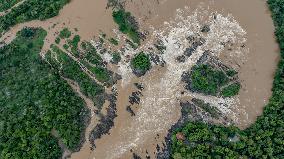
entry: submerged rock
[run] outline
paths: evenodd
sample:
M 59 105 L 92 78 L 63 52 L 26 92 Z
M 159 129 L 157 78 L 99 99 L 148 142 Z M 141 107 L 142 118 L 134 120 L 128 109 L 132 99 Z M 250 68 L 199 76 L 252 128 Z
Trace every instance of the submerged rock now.
M 135 92 L 132 92 L 132 94 L 133 95 L 129 96 L 129 101 L 132 105 L 136 103 L 136 104 L 140 104 L 140 96 L 143 94 L 139 91 Z
M 96 125 L 96 126 L 92 132 L 90 134 L 90 142 L 94 148 L 95 146 L 96 148 L 95 144 L 95 140 L 101 138 L 101 136 L 108 133 L 110 129 L 114 126 L 114 118 L 118 117 L 117 116 L 116 111 L 117 113 L 116 105 L 116 101 L 117 99 L 115 95 L 108 95 L 107 98 L 110 102 L 110 104 L 108 108 L 107 109 L 107 114 L 100 119 L 99 121 L 100 123 Z
M 183 55 L 179 56 L 175 59 L 179 62 L 182 63 L 184 63 L 186 61 L 186 57 Z
M 186 48 L 185 52 L 184 50 L 184 55 L 190 57 L 196 49 L 197 48 L 190 47 L 192 48 Z
M 201 32 L 208 33 L 210 30 L 210 26 L 208 25 L 204 25 L 201 30 Z
M 133 153 L 133 159 L 142 159 L 140 156 L 135 153 Z
M 126 109 L 131 115 L 131 116 L 135 116 L 135 114 L 131 107 L 132 106 L 127 106 Z
M 138 90 L 139 89 L 141 92 L 144 88 L 144 87 L 142 83 L 134 83 L 134 84 Z

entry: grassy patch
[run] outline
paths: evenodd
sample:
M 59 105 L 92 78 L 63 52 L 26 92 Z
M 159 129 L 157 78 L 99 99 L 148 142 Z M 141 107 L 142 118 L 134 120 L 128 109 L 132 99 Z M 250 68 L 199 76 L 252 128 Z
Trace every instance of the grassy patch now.
M 226 74 L 230 77 L 231 77 L 235 76 L 238 72 L 232 69 L 231 69 L 227 71 L 226 70 Z
M 82 48 L 84 53 L 83 56 L 84 58 L 92 64 L 95 65 L 101 65 L 103 61 L 101 57 L 97 52 L 94 46 L 89 42 L 87 42 L 83 41 L 81 44 L 81 48 Z
M 71 48 L 71 50 L 72 54 L 76 57 L 79 57 L 79 52 L 78 48 L 80 40 L 81 39 L 79 35 L 75 35 L 72 40 L 68 40 L 68 43 Z
M 90 71 L 94 74 L 97 80 L 103 83 L 109 83 L 111 79 L 111 75 L 109 71 L 105 68 L 100 66 L 92 66 L 87 62 L 83 60 L 81 60 L 81 63 Z

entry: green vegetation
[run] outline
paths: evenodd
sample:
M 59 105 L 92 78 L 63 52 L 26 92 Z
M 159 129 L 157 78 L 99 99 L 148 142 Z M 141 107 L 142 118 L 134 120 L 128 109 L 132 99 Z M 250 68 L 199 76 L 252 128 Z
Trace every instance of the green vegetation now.
M 84 42 L 81 43 L 81 47 L 84 52 L 84 56 L 83 54 L 85 60 L 86 60 L 92 64 L 95 65 L 101 65 L 103 61 L 101 57 L 97 52 L 94 46 L 89 42 L 82 41 Z
M 15 5 L 21 1 L 23 0 L 0 0 L 0 12 L 6 11 L 7 10 L 11 8 Z
M 151 67 L 151 65 L 149 55 L 144 54 L 146 53 L 141 52 L 135 56 L 131 61 L 131 65 L 135 73 L 136 72 L 137 74 L 144 75 Z
M 72 40 L 68 40 L 68 43 L 71 48 L 71 51 L 74 56 L 79 57 L 79 52 L 78 48 L 80 40 L 81 39 L 79 35 L 75 35 Z
M 217 95 L 218 92 L 221 86 L 224 86 L 229 80 L 226 75 L 223 71 L 213 69 L 211 66 L 207 65 L 197 65 L 193 67 L 191 73 L 191 77 L 192 82 L 191 86 L 194 91 L 200 92 L 206 94 L 213 95 Z
M 63 47 L 66 51 L 67 50 L 69 49 L 69 45 L 68 44 L 64 44 Z
M 225 87 L 225 89 L 224 87 L 221 93 L 223 97 L 231 97 L 237 95 L 241 87 L 242 86 L 238 83 L 234 83 L 230 85 Z
M 109 40 L 111 44 L 112 42 L 112 44 L 117 46 L 119 43 L 117 42 L 119 41 L 113 38 L 110 38 Z
M 226 74 L 230 77 L 232 77 L 236 75 L 237 74 L 239 73 L 235 71 L 236 70 L 231 69 L 227 71 L 226 70 Z
M 36 29 L 26 28 L 17 34 L 17 38 L 10 44 L 5 46 L 0 49 L 0 111 L 0 159 L 25 159 L 36 158 L 53 159 L 61 157 L 62 152 L 55 137 L 51 135 L 51 130 L 54 129 L 59 133 L 59 136 L 68 149 L 75 150 L 79 146 L 82 133 L 85 128 L 84 123 L 84 116 L 88 116 L 84 104 L 83 100 L 76 95 L 68 84 L 61 78 L 59 74 L 40 58 L 39 53 L 43 45 L 43 41 L 46 35 L 45 31 L 41 29 Z
M 58 44 L 59 44 L 61 40 L 58 36 L 55 40 L 55 43 Z
M 71 0 L 27 0 L 22 4 L 12 9 L 9 13 L 4 16 L 0 16 L 0 33 L 7 30 L 11 27 L 17 24 L 37 19 L 42 20 L 44 20 L 55 16 L 58 15 L 60 9 Z M 11 2 L 6 2 L 8 3 L 12 2 L 10 1 Z M 6 4 L 5 1 L 4 4 Z
M 114 52 L 112 55 L 112 63 L 117 64 L 121 61 L 121 56 L 118 52 Z
M 118 11 L 114 11 L 113 14 L 113 18 L 116 24 L 117 23 L 119 27 L 119 29 L 122 33 L 127 34 L 130 39 L 135 43 L 139 44 L 140 42 L 140 37 L 139 35 L 137 23 L 134 18 L 131 14 L 130 12 L 125 12 L 125 10 L 123 9 L 119 9 Z
M 49 63 L 51 63 L 53 67 L 59 71 L 63 77 L 76 81 L 79 85 L 81 90 L 81 92 L 94 101 L 95 104 L 100 108 L 103 104 L 104 100 L 99 100 L 98 97 L 104 93 L 104 88 L 100 85 L 99 85 L 92 79 L 86 74 L 82 71 L 80 65 L 75 61 L 56 46 L 52 44 L 51 49 L 53 51 L 51 51 L 47 53 L 46 58 L 47 59 Z M 57 60 L 53 59 L 52 56 L 52 52 L 56 54 L 54 55 L 57 56 Z
M 281 59 L 276 72 L 272 89 L 273 93 L 267 106 L 264 108 L 263 115 L 257 118 L 257 121 L 248 128 L 242 131 L 235 127 L 227 127 L 219 125 L 208 125 L 204 123 L 196 122 L 188 123 L 181 128 L 176 130 L 176 132 L 182 132 L 187 140 L 188 141 L 178 141 L 175 135 L 172 136 L 171 153 L 171 158 L 177 159 L 180 158 L 237 158 L 235 159 L 244 158 L 284 158 L 284 110 L 284 35 L 284 10 L 283 8 L 284 0 L 268 0 L 269 6 L 272 12 L 272 16 L 275 23 L 276 31 L 275 33 L 281 49 Z
M 71 34 L 71 32 L 68 28 L 64 28 L 64 29 L 60 31 L 59 36 L 60 38 L 65 39 L 70 38 Z
M 81 60 L 81 63 L 90 71 L 94 74 L 97 80 L 103 83 L 109 83 L 111 79 L 111 75 L 109 71 L 104 67 L 100 66 L 92 66 L 87 62 L 83 60 Z
M 226 127 L 214 125 L 208 125 L 204 123 L 200 122 L 193 122 L 187 124 L 183 127 L 176 130 L 174 134 L 171 138 L 172 139 L 171 152 L 172 150 L 171 158 L 175 159 L 196 158 L 228 158 L 232 159 L 247 158 L 243 155 L 239 155 L 241 154 L 234 150 L 242 150 L 245 144 L 243 141 L 238 141 L 239 139 L 243 139 L 244 136 L 238 128 L 234 127 Z M 182 133 L 185 137 L 185 141 L 179 140 L 175 137 L 178 132 Z M 236 142 L 231 140 L 235 138 Z

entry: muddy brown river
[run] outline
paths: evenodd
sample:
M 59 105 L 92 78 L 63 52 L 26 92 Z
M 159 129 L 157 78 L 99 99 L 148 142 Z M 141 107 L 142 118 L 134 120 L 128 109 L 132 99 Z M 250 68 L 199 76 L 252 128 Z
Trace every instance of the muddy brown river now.
M 254 122 L 257 116 L 261 115 L 263 108 L 268 101 L 271 93 L 273 78 L 279 56 L 279 49 L 274 37 L 274 28 L 270 13 L 264 0 L 168 0 L 134 0 L 126 2 L 126 10 L 130 11 L 137 19 L 140 25 L 142 30 L 150 30 L 150 31 L 161 28 L 165 25 L 164 22 L 168 22 L 175 19 L 177 13 L 177 9 L 184 9 L 186 5 L 191 11 L 201 6 L 209 12 L 217 12 L 225 16 L 231 14 L 238 23 L 246 32 L 246 41 L 245 45 L 248 50 L 244 55 L 242 60 L 233 58 L 224 53 L 220 57 L 225 63 L 232 66 L 238 70 L 242 88 L 238 97 L 238 101 L 232 110 L 236 117 L 235 124 L 239 127 L 243 129 L 247 127 Z M 170 126 L 176 122 L 180 117 L 179 95 L 176 85 L 181 85 L 178 81 L 173 80 L 168 83 L 169 88 L 159 88 L 158 84 L 169 81 L 163 78 L 168 74 L 175 74 L 176 72 L 168 71 L 178 69 L 174 67 L 168 68 L 153 67 L 149 73 L 144 77 L 139 79 L 133 76 L 125 85 L 120 81 L 117 86 L 118 90 L 117 111 L 118 116 L 114 121 L 114 126 L 109 133 L 96 141 L 96 148 L 91 150 L 89 141 L 84 144 L 80 151 L 72 154 L 70 158 L 75 159 L 121 159 L 132 158 L 132 152 L 139 154 L 144 159 L 147 151 L 151 158 L 155 157 L 156 144 L 162 145 L 164 139 Z M 113 29 L 117 29 L 112 19 L 111 13 L 111 9 L 106 9 L 106 0 L 72 0 L 70 4 L 66 5 L 60 12 L 59 16 L 45 21 L 33 21 L 17 25 L 9 30 L 0 40 L 9 43 L 15 36 L 16 32 L 27 26 L 42 27 L 48 31 L 48 35 L 45 40 L 45 44 L 42 52 L 46 51 L 53 42 L 58 32 L 65 27 L 72 29 L 79 28 L 77 33 L 85 40 L 89 40 L 103 32 L 110 36 L 114 36 Z M 137 88 L 132 84 L 136 82 L 147 83 L 145 90 L 141 91 L 143 95 L 141 104 L 135 106 L 136 116 L 131 116 L 125 109 L 129 105 L 128 96 Z M 86 132 L 86 139 L 88 139 L 88 133 L 97 121 L 97 118 L 92 117 L 92 121 Z M 168 107 L 156 107 L 158 103 Z M 86 103 L 90 103 L 89 99 L 85 99 Z

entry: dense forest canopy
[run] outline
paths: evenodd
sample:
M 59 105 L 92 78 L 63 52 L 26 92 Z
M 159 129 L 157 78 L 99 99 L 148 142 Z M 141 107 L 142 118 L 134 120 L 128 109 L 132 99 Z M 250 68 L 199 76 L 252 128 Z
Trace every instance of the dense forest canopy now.
M 5 15 L 0 17 L 0 33 L 7 30 L 11 27 L 17 24 L 32 20 L 36 20 L 37 19 L 42 20 L 50 18 L 55 16 L 58 15 L 59 11 L 63 6 L 69 2 L 71 1 L 69 0 L 26 0 L 24 3 L 12 9 L 9 13 Z M 12 4 L 12 1 L 6 1 L 5 4 Z
M 220 125 L 212 125 L 200 122 L 191 122 L 176 130 L 172 138 L 172 143 L 170 148 L 171 152 L 171 158 L 177 159 L 190 158 L 284 158 L 284 0 L 268 0 L 268 4 L 272 12 L 272 15 L 276 29 L 275 33 L 281 49 L 281 58 L 275 76 L 273 86 L 273 93 L 268 104 L 265 108 L 262 116 L 258 117 L 256 122 L 248 128 L 242 131 L 235 127 L 227 127 Z M 177 139 L 178 134 L 184 135 L 184 140 Z
M 41 59 L 39 53 L 43 45 L 43 41 L 47 32 L 41 29 L 25 28 L 17 34 L 17 38 L 10 44 L 0 49 L 0 111 L 0 159 L 22 159 L 37 158 L 52 159 L 61 157 L 61 150 L 58 144 L 58 139 L 51 134 L 51 130 L 56 130 L 63 143 L 71 150 L 75 150 L 79 145 L 84 127 L 85 117 L 89 115 L 85 107 L 83 100 L 76 95 L 68 84 L 45 62 Z
M 22 1 L 23 0 L 0 0 L 0 12 L 3 12 L 9 9 L 18 3 Z

